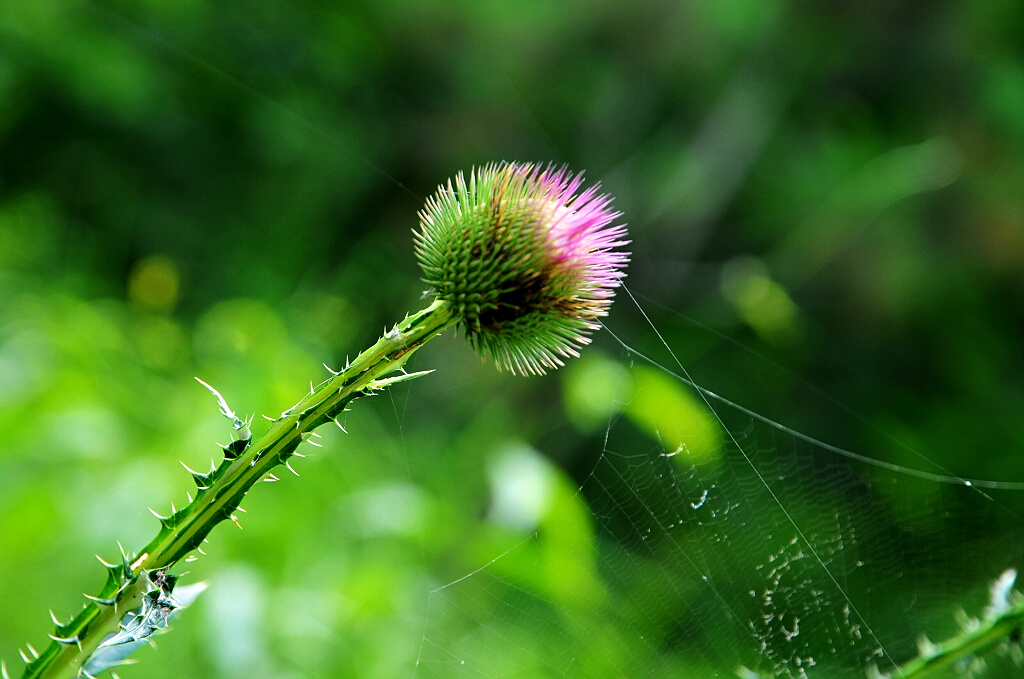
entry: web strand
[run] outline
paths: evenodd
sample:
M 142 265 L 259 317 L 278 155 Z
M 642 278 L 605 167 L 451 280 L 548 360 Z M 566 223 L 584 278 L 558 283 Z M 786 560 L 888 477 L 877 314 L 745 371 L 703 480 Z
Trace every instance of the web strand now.
M 916 451 L 912 452 L 946 472 L 942 474 L 930 472 L 873 458 L 826 442 L 791 428 L 710 390 L 694 382 L 680 365 L 683 374 L 677 373 L 644 354 L 627 343 L 606 324 L 602 323 L 603 327 L 624 350 L 673 378 L 693 388 L 704 398 L 716 401 L 777 430 L 826 451 L 889 471 L 933 482 L 974 488 L 987 499 L 992 500 L 990 496 L 982 492 L 981 489 L 1024 491 L 1024 482 L 1013 482 L 961 477 L 952 473 L 947 469 Z M 665 347 L 673 352 L 628 288 L 623 287 Z M 678 361 L 673 353 L 673 359 Z
M 623 284 L 624 290 L 639 310 L 662 344 L 669 352 L 681 372 L 686 383 L 694 388 L 715 417 L 732 442 L 740 452 L 761 483 L 781 510 L 799 537 L 801 541 L 813 555 L 822 569 L 838 590 L 857 618 L 860 619 L 868 633 L 876 642 L 888 661 L 895 666 L 896 664 L 854 603 L 828 567 L 815 548 L 771 487 L 749 457 L 731 430 L 727 426 L 711 403 L 710 395 L 694 383 L 685 367 L 628 288 Z

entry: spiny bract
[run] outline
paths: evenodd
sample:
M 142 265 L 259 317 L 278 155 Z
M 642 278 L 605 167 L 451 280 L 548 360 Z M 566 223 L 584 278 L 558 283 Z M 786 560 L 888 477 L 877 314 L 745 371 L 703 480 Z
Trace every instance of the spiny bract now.
M 625 226 L 613 223 L 622 214 L 612 210 L 610 197 L 599 193 L 596 185 L 577 194 L 583 182 L 582 174 L 572 175 L 567 169 L 524 163 L 499 163 L 476 168 L 467 179 L 461 172 L 429 198 L 420 214 L 420 229 L 415 233 L 417 257 L 433 293 L 448 304 L 463 331 L 476 350 L 512 372 L 539 374 L 562 365 L 565 357 L 576 356 L 578 347 L 589 342 L 588 334 L 599 326 L 598 318 L 607 314 L 615 289 L 621 282 L 630 254 L 617 248 L 627 245 Z

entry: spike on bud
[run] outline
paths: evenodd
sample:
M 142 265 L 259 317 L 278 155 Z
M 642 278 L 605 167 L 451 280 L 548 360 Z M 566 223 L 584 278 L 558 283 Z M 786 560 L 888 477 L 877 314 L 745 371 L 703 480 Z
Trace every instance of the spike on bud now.
M 475 349 L 512 373 L 539 374 L 562 365 L 565 358 L 577 355 L 577 348 L 589 342 L 588 334 L 599 327 L 598 319 L 607 314 L 616 287 L 620 285 L 629 256 L 621 247 L 628 244 L 624 227 L 615 223 L 620 214 L 611 207 L 611 198 L 598 192 L 597 186 L 582 190 L 583 177 L 563 168 L 515 163 L 479 167 L 467 177 L 460 173 L 430 197 L 420 215 L 420 228 L 415 234 L 417 256 L 427 282 L 436 296 L 450 305 L 459 325 Z

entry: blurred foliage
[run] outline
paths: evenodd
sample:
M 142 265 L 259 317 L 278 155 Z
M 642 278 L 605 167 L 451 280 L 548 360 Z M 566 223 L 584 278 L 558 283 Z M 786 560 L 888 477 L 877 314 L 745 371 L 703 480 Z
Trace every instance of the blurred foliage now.
M 26 639 L 39 646 L 49 630 L 47 607 L 66 617 L 101 580 L 92 556 L 146 543 L 157 527 L 146 506 L 164 510 L 192 487 L 177 460 L 200 469 L 230 432 L 196 375 L 216 386 L 238 412 L 281 412 L 323 375 L 423 301 L 409 235 L 423 197 L 457 170 L 493 160 L 550 160 L 584 170 L 616 197 L 634 239 L 629 285 L 662 336 L 622 294 L 608 323 L 623 341 L 672 368 L 663 339 L 698 383 L 799 431 L 887 462 L 968 477 L 1020 481 L 1024 472 L 1024 18 L 1017 2 L 612 2 L 217 2 L 150 0 L 6 0 L 0 4 L 0 655 L 11 662 Z M 657 457 L 687 442 L 702 467 L 728 455 L 730 443 L 686 385 L 633 360 L 607 332 L 581 361 L 545 379 L 511 378 L 481 364 L 453 333 L 425 348 L 412 367 L 439 371 L 409 387 L 355 405 L 344 436 L 333 430 L 297 478 L 252 493 L 243 531 L 222 526 L 189 576 L 212 586 L 126 677 L 409 677 L 431 627 L 484 676 L 563 676 L 570 657 L 577 676 L 709 676 L 700 647 L 725 611 L 678 581 L 673 551 L 640 542 L 620 520 L 661 504 Z M 892 582 L 866 582 L 844 569 L 842 586 L 855 593 L 898 661 L 912 655 L 915 630 L 941 627 L 1004 569 L 1024 563 L 1024 495 L 994 491 L 988 496 L 863 468 L 875 513 L 864 555 L 884 560 Z M 833 492 L 820 449 L 778 432 L 753 431 L 761 449 L 806 460 L 784 488 L 794 515 L 862 516 L 865 488 L 849 481 Z M 434 591 L 490 563 L 485 581 Z M 727 559 L 709 547 L 700 556 L 712 573 Z M 422 676 L 459 676 L 459 668 L 437 665 Z M 733 418 L 728 431 L 749 431 L 750 418 Z M 745 593 L 748 583 L 721 581 L 718 587 Z

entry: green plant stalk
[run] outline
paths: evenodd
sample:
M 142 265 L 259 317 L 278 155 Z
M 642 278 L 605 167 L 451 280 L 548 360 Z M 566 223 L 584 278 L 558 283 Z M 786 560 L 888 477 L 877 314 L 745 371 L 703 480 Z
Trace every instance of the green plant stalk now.
M 353 399 L 425 373 L 388 375 L 401 369 L 414 351 L 455 322 L 448 305 L 440 300 L 402 321 L 340 372 L 335 373 L 272 423 L 269 430 L 254 442 L 244 438 L 224 447 L 224 460 L 207 474 L 192 472 L 198 488 L 196 497 L 185 507 L 160 520 L 162 529 L 134 560 L 122 554 L 122 564 L 105 564 L 108 575 L 105 586 L 72 621 L 57 626 L 51 646 L 28 664 L 22 679 L 66 679 L 82 676 L 89 657 L 106 639 L 117 632 L 126 613 L 142 606 L 146 578 L 142 574 L 166 572 L 199 547 L 214 526 L 228 519 L 235 520 L 234 514 L 249 489 L 258 481 L 277 481 L 271 470 L 280 465 L 285 465 L 318 426 L 335 420 Z M 236 429 L 244 423 L 236 419 Z
M 974 656 L 981 657 L 1003 643 L 1018 637 L 1024 628 L 1024 599 L 1021 599 L 1001 614 L 991 619 L 980 621 L 977 626 L 945 641 L 932 646 L 927 653 L 923 653 L 892 672 L 891 677 L 903 679 L 923 679 L 938 676 L 962 660 Z

